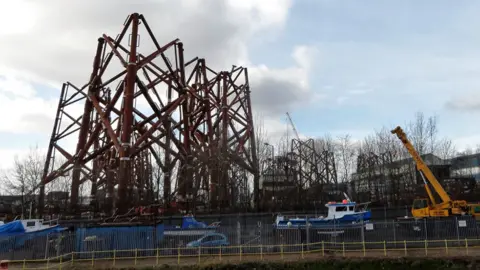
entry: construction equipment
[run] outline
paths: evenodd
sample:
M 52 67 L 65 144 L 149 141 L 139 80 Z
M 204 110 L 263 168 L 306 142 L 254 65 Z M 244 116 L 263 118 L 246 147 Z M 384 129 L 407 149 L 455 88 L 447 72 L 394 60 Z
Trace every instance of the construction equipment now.
M 416 167 L 420 174 L 423 180 L 426 192 L 427 192 L 429 199 L 425 198 L 417 199 L 414 200 L 412 208 L 412 214 L 414 218 L 435 217 L 446 217 L 460 215 L 472 215 L 480 217 L 480 209 L 479 205 L 469 204 L 464 200 L 452 200 L 439 182 L 408 139 L 404 131 L 399 126 L 390 132 L 396 134 L 408 151 L 416 163 Z M 440 198 L 441 202 L 437 203 L 433 193 L 429 186 L 429 182 Z
M 291 125 L 296 137 L 296 139 L 300 140 L 300 137 L 295 126 L 291 117 L 289 113 L 287 111 L 286 113 L 287 117 Z

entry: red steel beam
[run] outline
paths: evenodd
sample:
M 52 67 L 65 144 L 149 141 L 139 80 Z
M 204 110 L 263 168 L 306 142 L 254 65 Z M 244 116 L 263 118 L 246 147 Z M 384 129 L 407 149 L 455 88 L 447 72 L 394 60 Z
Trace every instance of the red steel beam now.
M 118 190 L 116 206 L 121 213 L 128 211 L 129 207 L 152 199 L 153 182 L 151 178 L 152 166 L 159 166 L 162 172 L 163 198 L 165 203 L 172 202 L 174 194 L 193 211 L 200 202 L 196 201 L 201 193 L 206 195 L 211 207 L 227 207 L 234 202 L 234 186 L 239 179 L 230 178 L 240 174 L 235 171 L 239 168 L 255 175 L 257 171 L 252 118 L 247 71 L 240 66 L 229 71 L 215 72 L 207 66 L 204 59 L 197 58 L 185 63 L 183 43 L 176 39 L 162 46 L 157 41 L 144 17 L 136 13 L 130 15 L 116 39 L 103 35 L 104 42 L 98 46 L 89 83 L 80 88 L 67 84 L 74 90 L 73 95 L 65 95 L 57 112 L 71 122 L 63 127 L 51 137 L 53 153 L 56 148 L 68 160 L 59 166 L 57 172 L 45 173 L 43 184 L 54 180 L 66 171 L 73 169 L 73 179 L 71 199 L 72 210 L 77 210 L 78 186 L 87 180 L 92 183 L 91 195 L 95 198 L 104 194 L 106 212 L 111 212 L 114 202 L 115 186 Z M 140 21 L 157 49 L 145 56 L 137 51 L 138 34 Z M 76 149 L 71 153 L 59 146 L 62 141 L 76 133 L 76 127 L 79 131 Z M 83 116 L 76 118 L 64 108 L 85 101 Z M 122 69 L 110 78 L 104 78 L 114 61 L 110 61 L 115 55 Z M 147 112 L 135 105 L 140 98 L 147 101 Z M 165 52 L 174 50 L 175 61 L 171 63 Z M 120 43 L 130 31 L 130 44 L 126 46 Z M 116 82 L 120 87 L 110 88 Z M 123 93 L 121 105 L 117 102 Z M 178 187 L 172 190 L 172 182 Z M 45 163 L 46 172 L 50 166 Z
M 87 99 L 85 103 L 84 112 L 82 119 L 82 125 L 79 133 L 79 137 L 77 146 L 76 153 L 80 152 L 85 146 L 87 139 L 88 134 L 88 130 L 90 123 L 90 116 L 93 109 L 93 105 L 91 101 Z M 82 164 L 81 164 L 79 159 L 75 159 L 74 166 L 72 174 L 72 181 L 70 201 L 70 206 L 72 210 L 76 210 L 77 208 L 79 187 L 80 183 L 80 176 Z M 97 51 L 94 59 L 93 68 L 90 79 L 89 93 L 96 93 L 97 82 L 96 78 L 99 70 L 101 55 L 104 42 L 104 39 L 100 38 L 97 45 Z
M 132 25 L 129 60 L 128 59 L 123 104 L 123 118 L 121 134 L 121 139 L 122 147 L 119 152 L 120 163 L 118 185 L 118 194 L 119 198 L 127 198 L 127 190 L 128 182 L 130 178 L 131 170 L 130 151 L 131 145 L 133 118 L 133 97 L 135 89 L 135 81 L 137 70 L 137 40 L 138 34 L 139 14 L 135 13 L 131 15 L 132 21 Z M 129 206 L 128 200 L 120 200 L 118 207 L 120 212 L 125 212 Z

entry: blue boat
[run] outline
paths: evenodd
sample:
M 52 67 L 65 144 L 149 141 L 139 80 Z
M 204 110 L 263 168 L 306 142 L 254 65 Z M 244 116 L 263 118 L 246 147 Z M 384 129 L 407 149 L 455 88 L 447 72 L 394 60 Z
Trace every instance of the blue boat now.
M 28 219 L 26 220 L 17 220 L 4 224 L 0 224 L 0 238 L 6 237 L 17 236 L 22 236 L 31 234 L 40 235 L 46 235 L 53 232 L 60 232 L 66 229 L 61 227 L 57 224 L 53 224 L 50 222 L 45 222 L 40 219 Z
M 40 219 L 28 219 L 26 220 L 17 220 L 4 224 L 0 224 L 0 253 L 13 249 L 19 248 L 23 246 L 27 241 L 32 240 L 38 237 L 44 237 L 51 234 L 59 233 L 65 230 L 65 228 L 60 227 L 60 225 L 49 222 L 45 222 Z
M 341 202 L 330 202 L 324 205 L 328 208 L 328 213 L 326 217 L 321 216 L 317 217 L 288 217 L 281 215 L 277 215 L 274 227 L 279 228 L 299 228 L 306 227 L 308 223 L 309 228 L 322 228 L 345 227 L 357 226 L 368 222 L 371 218 L 371 212 L 368 208 L 368 203 L 360 203 L 352 202 L 345 194 L 346 198 Z

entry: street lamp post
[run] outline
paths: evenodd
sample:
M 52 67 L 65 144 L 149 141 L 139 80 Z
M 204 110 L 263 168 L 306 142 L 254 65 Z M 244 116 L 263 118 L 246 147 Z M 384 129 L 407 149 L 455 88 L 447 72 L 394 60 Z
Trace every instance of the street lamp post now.
M 271 151 L 272 167 L 273 189 L 272 194 L 272 201 L 274 204 L 275 196 L 275 181 L 276 183 L 275 174 L 275 165 L 274 150 L 274 146 L 268 143 L 263 143 L 267 146 L 271 147 Z

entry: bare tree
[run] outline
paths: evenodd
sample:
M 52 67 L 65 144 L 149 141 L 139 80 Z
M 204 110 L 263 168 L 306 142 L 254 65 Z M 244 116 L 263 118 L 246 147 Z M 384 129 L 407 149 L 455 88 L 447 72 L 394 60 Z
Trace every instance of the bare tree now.
M 355 158 L 356 150 L 354 145 L 349 134 L 342 136 L 338 136 L 337 141 L 337 148 L 336 146 L 337 153 L 338 157 L 339 155 L 338 171 L 340 182 L 349 182 L 350 176 L 354 169 L 355 165 Z
M 438 120 L 437 116 L 431 116 L 427 119 L 425 119 L 425 115 L 421 112 L 417 112 L 415 115 L 415 120 L 410 122 L 407 127 L 406 133 L 410 136 L 409 137 L 417 151 L 421 155 L 429 153 L 435 153 L 438 145 L 437 141 L 438 127 Z
M 451 140 L 447 138 L 442 138 L 438 143 L 437 148 L 436 146 L 437 151 L 436 151 L 438 155 L 441 159 L 446 160 L 453 158 L 456 154 L 457 152 L 455 146 Z
M 159 164 L 155 162 L 155 163 L 152 164 L 152 173 L 153 181 L 154 195 L 156 200 L 160 202 L 160 198 L 163 197 L 163 182 L 162 180 L 164 176 L 164 172 Z
M 269 135 L 265 128 L 263 118 L 259 115 L 255 115 L 254 127 L 255 133 L 255 139 L 257 146 L 256 151 L 257 149 L 257 155 L 259 163 L 261 169 L 262 162 L 263 162 L 268 158 L 270 158 L 269 148 L 267 144 L 273 143 L 268 141 L 268 139 Z
M 38 146 L 30 149 L 28 155 L 21 157 L 15 155 L 13 167 L 10 170 L 4 171 L 1 177 L 6 192 L 12 195 L 17 195 L 21 196 L 22 214 L 23 215 L 25 208 L 27 202 L 34 200 L 36 190 L 41 180 L 45 158 L 43 154 L 39 151 Z
M 262 116 L 257 113 L 254 117 L 256 150 L 257 162 L 258 162 L 257 167 L 260 172 L 260 188 L 263 188 L 264 175 L 263 174 L 268 167 L 273 168 L 274 163 L 272 158 L 274 154 L 272 151 L 275 149 L 274 142 L 268 140 L 269 135 L 264 125 L 264 120 Z M 261 202 L 264 198 L 260 198 Z
M 432 153 L 436 153 L 438 148 L 437 133 L 438 135 L 438 127 L 437 123 L 438 117 L 435 115 L 428 117 L 427 126 L 427 140 L 428 152 Z
M 381 200 L 394 204 L 399 201 L 406 198 L 405 202 L 413 198 L 417 185 L 416 172 L 416 165 L 404 145 L 395 136 L 390 133 L 391 128 L 384 128 L 376 132 L 374 136 L 367 136 L 359 148 L 359 165 L 357 169 L 357 173 L 362 172 L 363 174 L 361 178 L 366 186 L 363 190 L 368 190 L 372 199 Z M 409 139 L 417 151 L 420 155 L 429 154 L 433 154 L 447 161 L 452 158 L 455 152 L 455 148 L 451 140 L 446 138 L 438 138 L 438 118 L 435 116 L 426 117 L 423 113 L 417 112 L 413 121 L 408 122 L 405 129 Z
M 46 187 L 47 192 L 48 191 L 55 191 L 70 192 L 71 185 L 72 181 L 71 173 L 67 173 L 62 175 L 56 179 Z M 59 164 L 64 164 L 66 161 L 64 157 L 59 157 L 61 158 L 57 158 L 57 159 L 54 166 L 55 170 L 59 168 Z

